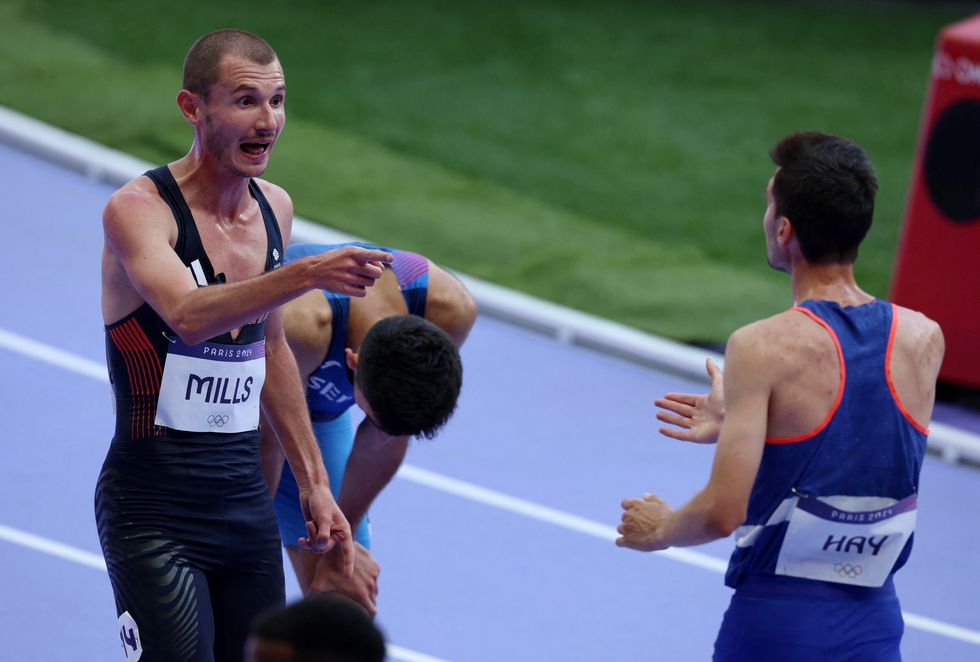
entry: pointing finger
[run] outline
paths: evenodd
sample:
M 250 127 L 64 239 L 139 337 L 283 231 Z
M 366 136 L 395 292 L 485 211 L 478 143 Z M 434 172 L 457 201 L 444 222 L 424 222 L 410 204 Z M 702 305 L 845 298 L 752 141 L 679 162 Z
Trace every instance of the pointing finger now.
M 359 262 L 363 263 L 380 262 L 378 263 L 390 264 L 394 259 L 392 254 L 384 251 L 372 249 L 363 249 L 356 254 L 356 258 Z

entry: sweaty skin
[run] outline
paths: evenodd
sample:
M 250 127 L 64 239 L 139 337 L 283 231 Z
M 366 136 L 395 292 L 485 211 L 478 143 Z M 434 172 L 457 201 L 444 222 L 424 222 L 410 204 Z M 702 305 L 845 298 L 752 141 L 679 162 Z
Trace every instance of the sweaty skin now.
M 713 389 L 709 395 L 669 394 L 656 403 L 666 411 L 658 417 L 682 429 L 666 433 L 670 437 L 701 443 L 718 443 L 711 473 L 707 486 L 676 512 L 664 501 L 652 495 L 622 501 L 623 514 L 616 545 L 647 551 L 700 544 L 728 536 L 745 520 L 749 497 L 758 471 L 766 437 L 791 437 L 804 434 L 818 426 L 830 412 L 841 388 L 839 362 L 836 347 L 826 331 L 800 311 L 789 310 L 739 329 L 730 337 L 726 351 L 724 378 L 713 364 L 707 366 Z M 913 418 L 925 427 L 933 414 L 936 381 L 944 350 L 943 336 L 937 324 L 918 312 L 900 307 L 889 369 L 898 399 Z M 875 299 L 857 286 L 851 264 L 812 265 L 804 259 L 791 221 L 784 216 L 776 217 L 771 178 L 766 190 L 767 207 L 763 222 L 770 265 L 791 275 L 793 304 L 810 299 L 834 301 L 843 306 L 859 306 Z
M 338 543 L 345 554 L 347 574 L 353 571 L 353 550 L 348 525 L 330 495 L 328 483 L 308 421 L 291 414 L 305 406 L 295 363 L 285 344 L 279 305 L 306 291 L 321 287 L 360 297 L 383 272 L 382 262 L 391 261 L 388 253 L 352 248 L 298 262 L 264 274 L 266 237 L 258 204 L 247 192 L 248 179 L 261 175 L 285 121 L 285 81 L 278 60 L 262 66 L 239 57 L 227 56 L 222 60 L 220 77 L 207 100 L 183 89 L 178 96 L 178 106 L 194 130 L 194 141 L 188 154 L 169 165 L 193 214 L 205 248 L 217 272 L 225 275 L 227 284 L 199 288 L 173 249 L 178 235 L 172 212 L 146 177 L 132 179 L 111 197 L 103 214 L 105 242 L 102 258 L 102 307 L 105 324 L 112 324 L 147 302 L 185 342 L 192 345 L 250 323 L 269 315 L 266 322 L 267 374 L 262 406 L 267 417 L 279 430 L 287 456 L 299 478 L 311 531 L 307 544 L 315 551 L 326 551 Z M 276 214 L 284 241 L 289 242 L 293 205 L 283 189 L 262 180 L 257 180 Z
M 353 450 L 346 467 L 338 504 L 354 529 L 365 516 L 370 505 L 390 481 L 403 461 L 408 447 L 409 437 L 387 435 L 373 423 L 370 407 L 355 386 L 355 402 L 368 414 L 357 428 Z M 304 593 L 337 591 L 357 601 L 373 616 L 376 612 L 377 581 L 380 568 L 367 549 L 358 544 L 354 577 L 346 578 L 339 573 L 333 553 L 320 557 L 286 542 L 286 549 Z M 304 384 L 319 366 L 331 343 L 333 310 L 321 292 L 309 292 L 284 306 L 284 324 L 289 345 L 295 355 Z M 459 280 L 430 261 L 428 269 L 429 281 L 424 317 L 443 329 L 458 347 L 463 344 L 475 320 L 477 310 L 476 303 Z M 375 323 L 386 317 L 406 314 L 408 310 L 394 273 L 389 269 L 361 299 L 351 299 L 346 340 L 347 365 L 353 370 L 357 368 L 357 352 L 365 335 Z M 262 435 L 263 464 L 271 490 L 275 493 L 282 467 L 282 455 L 272 435 Z

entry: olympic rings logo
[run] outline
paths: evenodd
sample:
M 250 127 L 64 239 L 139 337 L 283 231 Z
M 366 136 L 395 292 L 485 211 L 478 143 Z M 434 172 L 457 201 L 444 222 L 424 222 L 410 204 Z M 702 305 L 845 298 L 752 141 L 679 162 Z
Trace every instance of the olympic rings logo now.
M 854 579 L 863 573 L 863 567 L 860 565 L 852 565 L 849 563 L 835 563 L 834 569 L 840 577 L 846 577 L 850 579 Z
M 220 428 L 229 422 L 229 415 L 208 415 L 207 422 L 210 427 L 215 427 Z

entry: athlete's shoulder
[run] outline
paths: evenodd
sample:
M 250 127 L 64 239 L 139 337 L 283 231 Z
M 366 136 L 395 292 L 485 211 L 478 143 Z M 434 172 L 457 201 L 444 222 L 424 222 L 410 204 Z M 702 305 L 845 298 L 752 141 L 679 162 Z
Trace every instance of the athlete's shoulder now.
M 426 318 L 444 330 L 459 346 L 464 341 L 474 323 L 478 313 L 478 306 L 475 299 L 460 279 L 449 271 L 436 265 L 429 260 L 429 283 L 426 304 Z
M 745 325 L 733 332 L 729 339 L 729 343 L 734 342 L 742 346 L 751 346 L 760 345 L 760 350 L 775 349 L 775 345 L 780 344 L 791 334 L 806 326 L 806 318 L 794 309 L 788 309 L 766 318 L 761 319 Z
M 148 177 L 142 175 L 128 181 L 111 195 L 106 205 L 106 210 L 119 211 L 124 211 L 130 208 L 137 210 L 143 210 L 164 207 L 165 203 L 161 198 L 155 185 Z
M 331 305 L 322 290 L 311 290 L 283 305 L 285 328 L 291 343 L 296 338 L 307 333 L 318 337 L 322 331 L 331 329 L 333 313 Z
M 741 327 L 731 334 L 726 345 L 726 365 L 741 365 L 750 370 L 762 370 L 776 378 L 784 371 L 798 368 L 817 352 L 826 349 L 826 333 L 821 331 L 808 317 L 792 308 L 771 316 L 751 323 Z
M 921 312 L 916 310 L 895 304 L 893 304 L 897 312 L 900 319 L 908 323 L 909 326 L 917 329 L 921 329 L 923 333 L 934 335 L 943 335 L 939 324 Z
M 266 180 L 259 178 L 255 178 L 254 180 L 272 207 L 277 216 L 281 214 L 288 214 L 289 218 L 292 219 L 293 209 L 293 204 L 291 198 L 284 188 Z
M 895 304 L 895 308 L 898 318 L 898 326 L 895 340 L 910 348 L 913 354 L 926 361 L 940 363 L 945 352 L 945 341 L 940 325 L 921 312 Z
M 114 192 L 109 198 L 103 210 L 103 223 L 107 233 L 118 231 L 141 231 L 149 224 L 168 223 L 173 226 L 172 213 L 166 203 L 160 196 L 154 183 L 146 176 L 139 176 L 129 181 Z

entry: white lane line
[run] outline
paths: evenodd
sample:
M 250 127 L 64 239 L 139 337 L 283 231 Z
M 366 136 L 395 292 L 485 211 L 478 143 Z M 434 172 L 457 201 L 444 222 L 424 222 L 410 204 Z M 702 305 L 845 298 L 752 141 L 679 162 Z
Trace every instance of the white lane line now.
M 903 611 L 902 613 L 905 621 L 905 625 L 912 628 L 977 645 L 980 645 L 980 632 L 966 628 L 946 623 L 945 622 Z
M 28 357 L 63 368 L 76 373 L 105 382 L 109 381 L 107 368 L 104 363 L 93 361 L 20 335 L 5 330 L 0 327 L 0 346 Z
M 619 535 L 614 527 L 555 509 L 456 479 L 411 465 L 405 464 L 399 468 L 397 475 L 401 478 L 467 499 L 610 542 L 614 541 Z M 696 551 L 679 548 L 672 548 L 661 551 L 657 555 L 723 574 L 727 568 L 727 561 Z
M 0 524 L 0 539 L 43 553 L 67 560 L 78 564 L 105 572 L 107 568 L 102 555 L 93 553 L 77 548 L 18 529 Z M 450 662 L 442 658 L 435 657 L 392 644 L 386 644 L 388 658 L 405 662 Z
M 397 475 L 402 478 L 431 488 L 590 536 L 613 542 L 618 535 L 613 527 L 578 516 L 410 465 L 402 465 Z M 106 369 L 103 365 L 56 348 L 0 329 L 0 345 L 17 352 L 102 381 L 108 381 Z M 908 612 L 902 611 L 908 627 L 980 646 L 980 631 L 965 628 Z M 673 548 L 656 553 L 656 557 L 663 557 L 723 574 L 728 566 L 726 562 L 711 556 L 687 549 Z M 405 662 L 438 662 L 437 658 L 420 657 Z M 56 546 L 62 543 L 47 541 Z
M 421 485 L 490 506 L 505 510 L 550 524 L 612 542 L 619 536 L 613 527 L 469 483 L 410 465 L 403 465 L 398 472 L 399 477 Z M 980 632 L 904 611 L 905 626 L 980 646 Z M 705 554 L 686 549 L 672 548 L 655 553 L 660 556 L 722 574 L 727 570 L 727 562 Z
M 94 554 L 56 541 L 41 537 L 31 533 L 0 524 L 0 539 L 37 551 L 71 561 L 97 570 L 106 571 L 106 564 L 101 554 Z
M 386 645 L 388 657 L 406 662 L 448 662 L 448 660 L 428 655 L 399 646 L 391 644 Z

